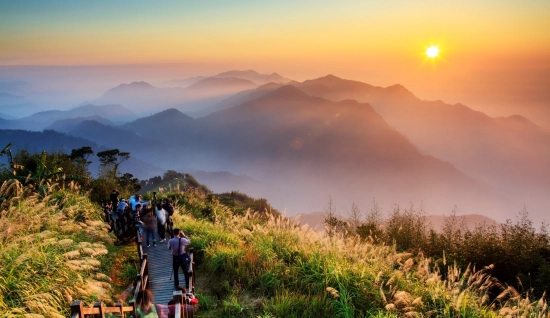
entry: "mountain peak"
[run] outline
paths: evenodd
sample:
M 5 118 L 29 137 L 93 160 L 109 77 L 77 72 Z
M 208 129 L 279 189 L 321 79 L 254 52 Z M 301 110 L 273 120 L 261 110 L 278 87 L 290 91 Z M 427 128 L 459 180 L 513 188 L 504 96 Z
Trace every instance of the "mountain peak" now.
M 256 76 L 260 75 L 259 73 L 253 70 L 239 71 L 241 70 L 231 70 L 229 71 L 223 72 L 216 75 L 214 76 L 219 77 L 231 77 L 250 76 Z
M 402 85 L 400 84 L 395 84 L 385 88 L 385 90 L 389 91 L 390 93 L 395 94 L 399 96 L 406 97 L 411 97 L 416 98 L 416 96 L 410 91 Z
M 285 85 L 280 87 L 265 95 L 264 98 L 268 98 L 289 99 L 298 99 L 306 97 L 310 97 L 310 96 L 303 92 L 303 91 L 292 85 Z
M 140 82 L 135 81 L 128 84 L 124 83 L 123 83 L 114 88 L 115 89 L 151 89 L 155 88 L 155 87 L 148 83 L 144 81 L 138 81 Z

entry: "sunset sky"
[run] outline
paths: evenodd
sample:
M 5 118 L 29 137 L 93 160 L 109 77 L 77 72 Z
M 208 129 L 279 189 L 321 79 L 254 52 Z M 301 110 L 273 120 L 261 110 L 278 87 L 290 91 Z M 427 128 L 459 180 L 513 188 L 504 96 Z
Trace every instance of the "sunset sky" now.
M 504 87 L 512 87 L 505 99 L 516 98 L 523 103 L 530 99 L 539 104 L 547 101 L 550 78 L 550 0 L 510 1 L 350 1 L 298 0 L 285 2 L 277 1 L 0 1 L 0 66 L 27 65 L 104 65 L 159 64 L 202 65 L 208 70 L 251 69 L 266 73 L 277 72 L 294 79 L 301 80 L 332 74 L 384 86 L 400 82 L 422 98 L 496 105 L 504 98 L 491 98 Z M 426 58 L 425 51 L 429 45 L 438 45 L 441 55 L 433 61 Z M 189 74 L 170 74 L 176 79 L 201 73 L 201 68 L 188 68 Z

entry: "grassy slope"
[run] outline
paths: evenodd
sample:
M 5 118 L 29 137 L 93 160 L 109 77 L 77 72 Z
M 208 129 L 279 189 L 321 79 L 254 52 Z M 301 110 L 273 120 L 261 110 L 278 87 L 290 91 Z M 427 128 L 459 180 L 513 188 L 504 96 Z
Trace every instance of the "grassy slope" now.
M 441 317 L 494 317 L 507 314 L 518 316 L 525 313 L 533 317 L 545 317 L 549 314 L 544 301 L 533 302 L 519 297 L 511 299 L 513 295 L 503 295 L 499 301 L 489 299 L 483 290 L 493 283 L 483 271 L 463 273 L 451 266 L 446 280 L 435 270 L 431 260 L 419 255 L 398 253 L 390 246 L 378 246 L 353 238 L 336 237 L 331 239 L 299 227 L 283 218 L 248 213 L 236 215 L 226 207 L 215 202 L 210 202 L 190 193 L 181 193 L 173 196 L 179 204 L 181 213 L 175 215 L 175 224 L 189 235 L 197 252 L 197 291 L 201 306 L 200 317 L 395 317 L 399 316 L 414 317 L 418 316 Z
M 69 190 L 56 191 L 44 199 L 36 195 L 25 199 L 14 199 L 9 207 L 4 206 L 0 212 L 0 317 L 26 316 L 31 317 L 67 317 L 71 300 L 81 299 L 89 303 L 96 300 L 112 303 L 110 278 L 108 275 L 113 253 L 117 249 L 112 245 L 113 239 L 108 233 L 108 228 L 102 220 L 103 215 L 98 206 L 91 203 L 88 198 Z

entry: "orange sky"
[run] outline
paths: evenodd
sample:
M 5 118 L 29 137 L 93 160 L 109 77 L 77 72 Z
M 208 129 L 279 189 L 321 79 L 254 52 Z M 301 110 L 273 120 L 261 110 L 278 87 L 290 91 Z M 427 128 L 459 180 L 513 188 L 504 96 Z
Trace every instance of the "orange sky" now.
M 497 105 L 500 100 L 482 97 L 496 95 L 496 91 L 485 92 L 491 85 L 516 87 L 514 95 L 527 98 L 533 87 L 540 87 L 538 103 L 548 102 L 543 90 L 550 89 L 550 2 L 546 0 L 520 1 L 386 1 L 382 3 L 355 0 L 343 2 L 302 0 L 289 2 L 251 1 L 165 1 L 158 3 L 139 1 L 113 1 L 74 2 L 50 1 L 0 2 L 0 65 L 84 65 L 180 63 L 213 64 L 242 69 L 252 69 L 267 73 L 275 72 L 299 80 L 331 74 L 384 86 L 401 83 L 423 98 L 475 103 L 477 94 L 481 103 Z M 433 63 L 425 60 L 425 48 L 434 44 L 440 47 L 441 57 Z M 194 74 L 180 74 L 171 75 L 179 79 Z

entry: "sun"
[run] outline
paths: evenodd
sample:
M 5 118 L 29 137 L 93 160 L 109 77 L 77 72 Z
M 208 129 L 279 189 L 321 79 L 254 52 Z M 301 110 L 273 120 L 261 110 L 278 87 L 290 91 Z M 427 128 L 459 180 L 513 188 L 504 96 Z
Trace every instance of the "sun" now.
M 439 54 L 439 48 L 437 46 L 433 46 L 433 45 L 429 47 L 428 47 L 426 51 L 426 55 L 430 58 L 434 58 L 438 56 Z

